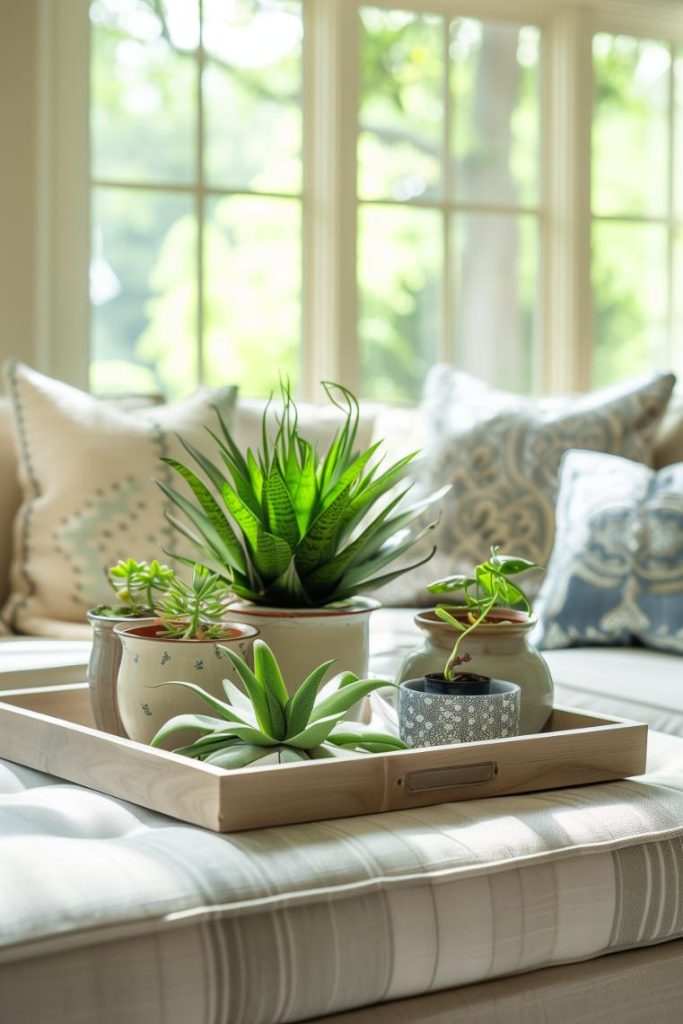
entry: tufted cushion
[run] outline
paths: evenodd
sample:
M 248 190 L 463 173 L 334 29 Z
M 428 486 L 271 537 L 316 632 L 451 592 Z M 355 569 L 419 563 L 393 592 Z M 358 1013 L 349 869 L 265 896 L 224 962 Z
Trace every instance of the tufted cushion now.
M 166 478 L 172 473 L 159 459 L 164 454 L 183 454 L 175 434 L 181 433 L 200 447 L 206 442 L 205 425 L 215 425 L 214 403 L 230 418 L 237 393 L 233 387 L 200 394 L 179 404 L 125 412 L 99 399 L 17 364 L 9 364 L 6 373 L 19 454 L 22 503 L 15 525 L 10 595 L 2 615 L 16 632 L 78 639 L 89 635 L 89 627 L 83 625 L 86 609 L 109 598 L 104 569 L 122 557 L 150 558 L 162 556 L 161 546 L 174 548 L 175 536 L 164 515 L 167 504 L 153 477 Z

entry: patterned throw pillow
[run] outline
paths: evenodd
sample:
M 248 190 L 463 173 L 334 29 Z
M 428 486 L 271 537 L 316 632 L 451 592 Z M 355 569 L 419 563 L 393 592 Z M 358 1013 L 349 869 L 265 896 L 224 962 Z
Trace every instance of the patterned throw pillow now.
M 578 397 L 537 401 L 492 389 L 468 375 L 441 363 L 431 370 L 426 381 L 423 405 L 428 437 L 415 489 L 426 494 L 448 482 L 453 486 L 442 504 L 440 524 L 424 543 L 438 545 L 435 557 L 428 563 L 391 586 L 390 603 L 425 603 L 427 582 L 455 572 L 469 572 L 496 543 L 504 550 L 530 559 L 543 567 L 547 565 L 554 539 L 554 513 L 559 466 L 563 454 L 572 447 L 603 451 L 651 464 L 654 433 L 670 397 L 675 380 L 672 374 L 660 374 Z M 543 582 L 540 572 L 525 578 L 524 588 L 532 597 Z M 386 589 L 378 596 L 387 601 Z
M 557 528 L 555 544 L 538 602 L 539 622 L 532 639 L 540 646 L 552 648 L 586 644 L 627 644 L 636 640 L 653 647 L 683 653 L 683 463 L 674 464 L 656 472 L 643 465 L 618 457 L 593 452 L 571 451 L 563 459 L 557 505 Z
M 15 521 L 10 593 L 2 617 L 17 632 L 65 638 L 87 636 L 90 628 L 84 625 L 85 610 L 111 597 L 104 573 L 105 568 L 124 556 L 146 559 L 163 556 L 161 547 L 174 548 L 177 539 L 164 514 L 169 505 L 153 478 L 171 480 L 172 470 L 159 460 L 165 454 L 180 456 L 183 450 L 175 434 L 180 434 L 201 448 L 207 445 L 205 426 L 216 426 L 215 404 L 230 422 L 236 397 L 234 386 L 200 394 L 177 404 L 126 411 L 14 362 L 5 367 L 7 391 L 11 400 L 18 453 L 22 503 Z

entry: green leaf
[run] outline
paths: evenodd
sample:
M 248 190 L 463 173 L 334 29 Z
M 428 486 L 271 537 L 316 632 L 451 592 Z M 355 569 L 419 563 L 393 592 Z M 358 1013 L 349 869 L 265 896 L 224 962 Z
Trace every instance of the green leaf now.
M 457 574 L 451 576 L 439 579 L 431 583 L 427 586 L 427 590 L 433 593 L 447 593 L 460 590 L 476 584 L 476 579 L 466 574 Z
M 310 718 L 311 722 L 318 721 L 330 715 L 344 714 L 368 694 L 374 690 L 388 685 L 386 680 L 366 679 L 348 683 L 335 693 L 315 705 Z
M 220 700 L 196 684 L 184 681 L 169 681 L 157 685 L 162 686 L 166 686 L 170 685 L 183 687 L 193 693 L 216 711 L 217 711 L 220 717 L 231 723 L 243 723 L 242 719 L 239 715 L 231 706 Z
M 265 694 L 271 724 L 270 731 L 271 735 L 281 740 L 285 738 L 286 732 L 285 712 L 288 696 L 279 667 L 269 647 L 262 641 L 256 640 L 254 644 L 254 652 L 255 674 L 261 685 Z
M 536 563 L 516 556 L 494 555 L 491 559 L 491 563 L 497 567 L 505 576 L 517 574 L 528 570 L 541 568 Z
M 233 770 L 245 767 L 267 756 L 271 752 L 270 748 L 243 742 L 214 753 L 204 759 L 205 763 L 228 770 Z
M 406 456 L 391 466 L 387 471 L 377 478 L 368 486 L 360 490 L 353 498 L 346 512 L 345 521 L 349 528 L 381 497 L 385 494 L 407 474 L 410 463 L 418 452 L 414 452 Z
M 435 613 L 439 618 L 460 632 L 465 632 L 469 627 L 470 623 L 464 623 L 462 622 L 451 614 L 448 609 L 442 606 L 437 606 Z
M 279 759 L 281 764 L 305 761 L 309 761 L 309 757 L 307 751 L 295 748 L 291 748 L 287 746 L 281 746 L 279 753 Z
M 249 545 L 256 569 L 265 583 L 269 582 L 281 575 L 288 567 L 292 559 L 292 550 L 285 540 L 270 533 L 264 529 L 259 521 L 241 500 L 232 488 L 227 483 L 223 489 L 223 497 L 228 509 L 243 533 Z
M 265 689 L 270 691 L 283 708 L 288 704 L 289 696 L 279 665 L 270 647 L 262 639 L 256 639 L 253 646 L 255 673 Z
M 291 549 L 295 548 L 300 538 L 297 516 L 288 491 L 277 464 L 273 463 L 270 472 L 263 485 L 263 498 L 267 519 L 266 525 L 269 531 L 275 535 L 284 539 Z
M 289 701 L 285 709 L 287 725 L 287 734 L 299 734 L 308 724 L 319 687 L 325 675 L 335 661 L 331 660 L 322 664 L 314 669 L 307 677 Z
M 150 746 L 158 746 L 170 735 L 184 729 L 194 729 L 204 733 L 212 733 L 225 728 L 225 720 L 204 715 L 190 714 L 182 714 L 173 717 L 164 724 L 158 731 L 150 742 Z
M 228 647 L 219 644 L 219 649 L 225 653 L 231 661 L 241 680 L 251 701 L 259 727 L 267 734 L 274 737 L 274 725 L 270 712 L 269 702 L 262 684 L 243 659 Z
M 181 494 L 163 482 L 156 480 L 157 484 L 171 502 L 179 508 L 196 528 L 214 556 L 227 565 L 241 571 L 245 570 L 244 552 L 238 540 L 217 504 L 205 488 L 209 503 L 213 503 L 214 511 L 210 516 L 195 506 Z M 217 526 L 219 522 L 223 525 Z
M 342 586 L 335 595 L 335 601 L 345 600 L 354 596 L 362 590 L 366 590 L 376 589 L 390 582 L 428 562 L 433 556 L 436 550 L 434 546 L 425 557 L 416 562 L 388 573 L 381 576 L 370 579 L 363 579 L 363 581 L 351 586 Z
M 300 536 L 304 535 L 318 510 L 318 487 L 315 470 L 315 454 L 311 445 L 303 439 L 299 439 L 299 445 L 301 465 L 295 469 L 288 466 L 286 472 L 286 482 L 291 498 L 298 524 Z
M 324 718 L 318 719 L 310 724 L 298 734 L 287 738 L 287 745 L 307 749 L 317 746 L 325 740 L 334 726 L 343 716 L 343 712 Z
M 337 495 L 334 502 L 322 511 L 311 525 L 307 533 L 298 546 L 295 557 L 295 563 L 300 574 L 306 574 L 323 563 L 334 549 L 335 541 L 344 520 L 344 516 L 349 500 L 349 486 Z

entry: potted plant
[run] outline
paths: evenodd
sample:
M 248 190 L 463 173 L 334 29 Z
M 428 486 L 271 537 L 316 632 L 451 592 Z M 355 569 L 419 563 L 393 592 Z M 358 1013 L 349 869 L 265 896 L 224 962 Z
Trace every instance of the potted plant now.
M 115 603 L 98 605 L 87 612 L 87 618 L 93 629 L 93 644 L 88 669 L 91 705 L 96 726 L 100 729 L 117 735 L 126 736 L 119 716 L 116 697 L 116 682 L 121 660 L 121 643 L 113 628 L 122 623 L 130 624 L 133 620 L 144 620 L 155 614 L 154 607 L 159 594 L 166 590 L 174 576 L 173 569 L 154 560 L 138 562 L 128 557 L 107 569 L 107 579 L 116 597 Z
M 471 575 L 459 574 L 436 580 L 427 587 L 429 591 L 437 594 L 462 595 L 462 603 L 454 606 L 444 605 L 417 615 L 414 621 L 425 634 L 424 644 L 406 657 L 397 675 L 400 683 L 422 677 L 421 690 L 427 694 L 468 695 L 490 691 L 490 679 L 504 680 L 521 686 L 520 734 L 542 731 L 554 704 L 551 673 L 540 653 L 528 644 L 528 635 L 536 622 L 527 594 L 510 578 L 539 567 L 519 556 L 500 554 L 497 547 L 492 547 L 489 559 L 477 566 Z
M 164 460 L 188 483 L 194 501 L 161 481 L 159 485 L 184 518 L 168 516 L 175 529 L 192 544 L 196 558 L 226 580 L 241 603 L 230 611 L 235 620 L 253 623 L 277 653 L 286 678 L 301 678 L 326 657 L 336 657 L 360 675 L 367 673 L 369 615 L 378 603 L 359 596 L 361 592 L 384 584 L 431 558 L 434 547 L 412 565 L 386 570 L 436 524 L 420 528 L 416 521 L 448 488 L 410 506 L 401 504 L 410 486 L 400 486 L 416 453 L 409 455 L 382 471 L 377 455 L 381 441 L 359 453 L 354 450 L 360 409 L 352 393 L 340 385 L 325 383 L 326 396 L 343 414 L 342 423 L 326 452 L 320 455 L 298 430 L 296 405 L 286 384 L 282 385 L 283 410 L 272 443 L 263 414 L 261 451 L 241 453 L 217 409 L 219 433 L 210 432 L 221 463 L 220 467 L 186 441 L 182 442 L 198 471 L 170 457 Z
M 195 564 L 190 584 L 173 574 L 164 590 L 158 595 L 155 608 L 156 618 L 130 623 L 120 622 L 113 631 L 121 641 L 122 657 L 118 675 L 116 695 L 120 717 L 126 736 L 146 743 L 169 717 L 197 706 L 197 700 L 178 690 L 158 685 L 172 679 L 199 682 L 216 696 L 222 694 L 222 680 L 231 667 L 225 652 L 235 647 L 244 656 L 250 656 L 252 641 L 259 631 L 246 624 L 226 621 L 226 599 L 229 593 L 226 582 L 203 566 Z
M 316 667 L 298 687 L 287 686 L 277 660 L 267 644 L 259 639 L 254 642 L 254 670 L 231 648 L 224 649 L 242 682 L 243 691 L 227 678 L 224 683 L 226 701 L 189 682 L 178 682 L 174 685 L 200 698 L 215 714 L 182 714 L 167 721 L 151 740 L 153 746 L 171 746 L 176 752 L 222 768 L 235 769 L 255 764 L 302 762 L 320 758 L 343 757 L 405 749 L 405 744 L 396 737 L 359 728 L 352 732 L 342 721 L 350 710 L 373 690 L 387 685 L 386 680 L 360 679 L 352 672 L 339 673 L 320 690 L 321 684 L 333 662 L 328 661 Z M 178 736 L 186 734 L 191 729 L 196 737 L 188 744 L 178 744 Z

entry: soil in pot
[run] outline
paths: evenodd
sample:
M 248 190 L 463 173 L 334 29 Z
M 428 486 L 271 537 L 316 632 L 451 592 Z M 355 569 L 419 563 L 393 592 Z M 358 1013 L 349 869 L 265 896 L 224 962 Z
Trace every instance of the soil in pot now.
M 488 695 L 491 691 L 491 677 L 475 673 L 464 672 L 456 674 L 452 679 L 447 679 L 444 673 L 427 673 L 424 677 L 424 693 L 430 693 L 457 695 Z

